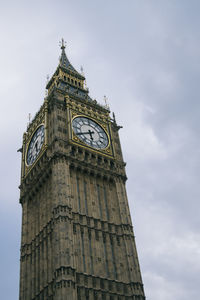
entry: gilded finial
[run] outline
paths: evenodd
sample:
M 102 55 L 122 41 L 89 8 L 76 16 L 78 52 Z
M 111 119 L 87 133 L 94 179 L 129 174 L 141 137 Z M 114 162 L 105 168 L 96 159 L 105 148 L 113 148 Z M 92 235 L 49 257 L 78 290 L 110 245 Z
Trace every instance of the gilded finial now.
M 106 96 L 104 94 L 104 97 L 105 107 L 109 109 L 108 100 Z
M 64 50 L 66 47 L 66 43 L 63 38 L 62 38 L 59 44 L 60 44 L 61 49 Z
M 81 73 L 84 77 L 84 70 L 82 65 L 80 69 L 81 71 Z
M 115 113 L 113 111 L 113 120 L 115 124 L 116 122 Z
M 27 128 L 28 128 L 31 122 L 31 113 L 28 114 L 28 119 Z
M 47 74 L 46 79 L 46 83 L 50 82 L 49 81 L 49 77 L 50 79 L 49 74 Z
M 88 89 L 86 79 L 84 81 L 84 88 L 87 90 Z
M 31 113 L 28 114 L 28 120 L 30 125 L 31 119 Z

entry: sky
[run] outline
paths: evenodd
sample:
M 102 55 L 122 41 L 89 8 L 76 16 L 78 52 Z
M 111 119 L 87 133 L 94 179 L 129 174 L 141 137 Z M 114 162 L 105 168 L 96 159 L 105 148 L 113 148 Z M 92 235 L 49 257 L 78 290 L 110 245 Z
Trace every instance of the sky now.
M 200 189 L 199 181 L 200 175 L 200 91 L 199 87 L 200 69 L 200 2 L 193 0 L 104 0 L 66 1 L 59 0 L 11 1 L 0 1 L 0 34 L 1 38 L 0 59 L 0 137 L 1 141 L 0 156 L 0 178 L 1 182 L 0 197 L 0 281 L 1 299 L 6 300 L 18 299 L 21 220 L 21 208 L 19 202 L 20 166 L 20 154 L 16 151 L 21 147 L 23 134 L 27 126 L 29 113 L 34 116 L 43 102 L 47 75 L 51 76 L 57 67 L 60 54 L 59 41 L 64 38 L 67 44 L 66 51 L 70 62 L 79 71 L 82 65 L 91 96 L 102 104 L 106 94 L 111 111 L 115 112 L 117 123 L 123 127 L 120 131 L 120 135 L 128 179 L 127 184 L 128 195 L 145 292 L 147 300 L 179 300 L 198 299 L 200 291 L 199 279 L 200 269 L 200 235 L 199 231 Z

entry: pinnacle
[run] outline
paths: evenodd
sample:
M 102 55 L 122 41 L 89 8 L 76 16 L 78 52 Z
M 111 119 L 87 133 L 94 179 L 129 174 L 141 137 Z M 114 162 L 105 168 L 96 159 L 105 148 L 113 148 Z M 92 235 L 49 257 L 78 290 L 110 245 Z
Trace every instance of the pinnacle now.
M 61 50 L 62 50 L 61 54 L 60 61 L 59 65 L 65 69 L 67 69 L 76 73 L 78 73 L 75 69 L 71 64 L 69 61 L 65 52 L 65 48 L 66 48 L 64 39 L 62 39 L 61 42 Z

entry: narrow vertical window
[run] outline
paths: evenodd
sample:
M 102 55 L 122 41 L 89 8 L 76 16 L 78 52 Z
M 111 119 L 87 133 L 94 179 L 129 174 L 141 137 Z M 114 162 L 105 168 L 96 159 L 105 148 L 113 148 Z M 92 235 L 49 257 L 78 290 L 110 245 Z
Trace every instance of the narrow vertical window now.
M 93 261 L 92 251 L 91 238 L 91 233 L 89 233 L 89 248 L 90 254 L 91 268 L 91 274 L 94 274 Z
M 85 211 L 86 215 L 88 215 L 88 211 L 87 200 L 87 183 L 88 182 L 84 181 L 84 192 L 85 206 Z
M 107 195 L 105 186 L 103 187 L 104 195 L 104 199 L 106 210 L 106 214 L 108 222 L 109 220 L 109 212 L 108 208 Z
M 98 183 L 97 185 L 97 196 L 99 205 L 100 217 L 102 220 L 102 211 L 101 202 L 100 191 L 100 187 Z
M 117 279 L 118 276 L 117 275 L 116 261 L 115 256 L 113 244 L 113 240 L 111 236 L 110 238 L 111 246 L 111 252 L 113 265 L 114 273 L 115 278 Z
M 121 186 L 121 193 L 123 201 L 125 207 L 126 215 L 126 222 L 129 223 L 128 220 L 127 214 L 128 215 L 126 207 L 125 199 L 126 195 L 125 195 L 123 190 L 123 186 Z
M 86 269 L 85 256 L 84 241 L 83 233 L 81 233 L 81 242 L 82 250 L 83 264 L 83 272 L 86 272 Z
M 135 251 L 134 250 L 132 240 L 130 243 L 131 247 L 131 251 L 134 267 L 135 265 L 135 269 L 137 269 L 137 264 L 135 255 Z
M 77 176 L 76 180 L 77 184 L 77 188 L 78 202 L 78 209 L 80 213 L 81 211 L 81 206 L 80 201 L 81 203 L 80 198 L 80 190 L 79 183 L 79 179 Z
M 103 241 L 104 251 L 105 262 L 106 270 L 106 276 L 109 277 L 108 261 L 107 251 L 106 246 L 106 237 L 103 237 Z

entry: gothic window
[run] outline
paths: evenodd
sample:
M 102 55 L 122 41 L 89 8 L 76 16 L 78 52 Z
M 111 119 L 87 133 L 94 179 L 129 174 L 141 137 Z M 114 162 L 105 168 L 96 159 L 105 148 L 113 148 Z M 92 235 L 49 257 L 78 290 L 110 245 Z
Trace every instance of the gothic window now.
M 80 192 L 80 182 L 79 184 L 80 180 L 78 176 L 76 179 L 78 179 L 76 181 L 77 185 L 77 189 L 78 199 L 78 209 L 80 213 L 81 211 L 81 207 Z
M 87 225 L 90 226 L 90 219 L 91 218 L 87 217 Z
M 103 242 L 106 243 L 106 233 L 103 233 Z
M 117 274 L 116 262 L 114 248 L 112 236 L 110 234 L 110 239 L 111 251 L 113 266 L 114 276 L 117 280 L 118 275 L 117 277 Z
M 105 293 L 102 293 L 102 300 L 105 300 L 106 298 L 106 297 Z
M 124 288 L 124 293 L 127 293 L 127 285 L 125 283 Z
M 104 229 L 104 222 L 102 220 L 101 225 L 103 231 Z
M 73 224 L 73 233 L 76 234 L 76 224 Z
M 100 217 L 102 220 L 102 211 L 101 202 L 100 191 L 100 187 L 98 183 L 97 185 L 97 195 L 99 207 Z
M 85 256 L 84 241 L 83 235 L 81 232 L 81 242 L 82 250 L 83 264 L 83 272 L 86 272 L 86 267 Z
M 123 188 L 121 185 L 121 196 L 123 200 L 124 201 L 125 201 L 126 195 L 125 196 Z M 128 215 L 127 210 L 126 213 L 126 221 L 128 224 Z M 125 205 L 125 210 L 126 210 L 126 206 Z
M 71 153 L 69 153 L 73 156 L 75 156 L 75 148 L 73 146 L 71 149 Z
M 87 285 L 88 285 L 88 280 L 87 276 L 84 276 L 84 284 Z
M 88 212 L 87 199 L 87 183 L 88 182 L 84 181 L 84 192 L 85 206 L 85 212 L 88 216 Z
M 87 162 L 89 155 L 89 153 L 87 152 L 85 152 L 85 159 Z
M 109 220 L 109 212 L 108 208 L 107 195 L 105 185 L 103 188 L 104 195 L 104 199 L 106 210 L 106 214 L 108 222 Z
M 81 296 L 80 289 L 78 286 L 77 288 L 78 300 L 81 300 Z
M 112 161 L 111 160 L 110 165 L 111 169 L 115 168 L 114 167 L 114 162 Z
M 96 240 L 99 240 L 99 234 L 98 230 L 95 230 L 95 236 Z
M 98 220 L 94 219 L 94 227 L 97 228 L 97 221 Z
M 92 251 L 91 238 L 91 234 L 90 232 L 89 245 L 90 258 L 91 268 L 91 274 L 95 273 L 94 272 L 93 261 Z
M 100 288 L 103 289 L 104 289 L 104 283 L 103 279 L 100 279 Z
M 108 278 L 109 276 L 108 261 L 107 251 L 105 241 L 106 243 L 106 239 L 103 239 L 104 243 L 103 244 L 104 250 L 105 264 L 106 274 Z
M 79 284 L 80 282 L 80 275 L 78 273 L 76 276 L 77 283 Z
M 93 287 L 96 287 L 96 279 L 94 278 L 92 278 L 92 283 Z

